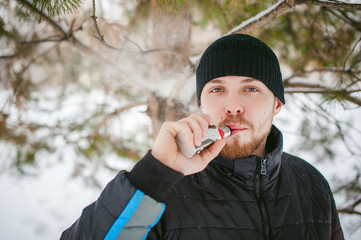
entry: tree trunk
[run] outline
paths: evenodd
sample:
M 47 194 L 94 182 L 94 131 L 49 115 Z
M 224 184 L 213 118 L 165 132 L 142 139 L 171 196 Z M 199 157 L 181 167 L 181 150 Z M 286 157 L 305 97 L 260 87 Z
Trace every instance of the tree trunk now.
M 152 45 L 151 49 L 156 50 L 151 55 L 151 64 L 150 79 L 153 83 L 157 84 L 164 81 L 180 80 L 180 77 L 184 77 L 185 68 L 190 64 L 184 59 L 188 59 L 190 53 L 191 25 L 191 17 L 186 4 L 182 7 L 176 6 L 177 12 L 170 6 L 159 6 L 159 0 L 152 0 L 151 18 L 152 22 L 151 27 Z M 176 120 L 180 117 L 184 116 L 182 106 L 171 101 L 167 101 L 163 96 L 159 96 L 158 90 L 148 95 L 149 105 L 148 113 L 152 120 L 153 130 L 153 137 L 156 136 L 162 123 L 167 120 Z

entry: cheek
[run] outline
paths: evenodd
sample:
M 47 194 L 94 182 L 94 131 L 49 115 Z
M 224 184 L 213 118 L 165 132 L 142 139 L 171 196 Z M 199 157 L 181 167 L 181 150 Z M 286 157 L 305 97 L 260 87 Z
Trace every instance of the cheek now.
M 214 104 L 207 102 L 207 104 L 201 105 L 201 110 L 203 114 L 208 114 L 214 122 L 216 124 L 221 121 L 226 117 L 222 113 L 221 107 L 219 106 L 215 103 Z
M 257 115 L 260 117 L 265 117 L 269 115 L 271 111 L 272 113 L 273 111 L 273 105 L 269 100 L 265 101 L 264 100 L 262 101 L 254 101 L 249 103 L 248 112 L 253 115 Z
M 263 115 L 265 117 L 269 115 L 269 111 L 264 110 Z
M 210 115 L 212 118 L 213 119 L 218 116 L 220 115 L 220 111 L 216 108 L 215 107 L 211 108 L 213 107 L 204 106 L 204 108 L 202 105 L 202 113 Z
M 264 108 L 262 114 L 262 118 L 264 121 L 268 121 L 269 118 L 272 121 L 274 114 L 274 108 L 273 110 L 272 106 L 267 107 L 269 108 Z
M 201 108 L 203 113 L 209 114 L 217 110 L 217 106 L 215 106 L 215 101 L 211 98 L 210 98 L 205 97 L 201 98 Z

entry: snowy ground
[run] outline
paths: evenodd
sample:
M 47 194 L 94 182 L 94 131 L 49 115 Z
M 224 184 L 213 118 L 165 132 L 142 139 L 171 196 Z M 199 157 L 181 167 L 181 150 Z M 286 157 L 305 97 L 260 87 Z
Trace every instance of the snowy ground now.
M 0 232 L 0 239 L 5 240 L 17 240 L 21 239 L 34 240 L 40 240 L 59 239 L 62 231 L 71 225 L 80 215 L 83 208 L 96 200 L 101 190 L 94 187 L 86 186 L 81 179 L 76 179 L 69 177 L 73 170 L 72 158 L 70 158 L 65 162 L 54 163 L 53 166 L 44 168 L 45 171 L 36 177 L 23 177 L 11 176 L 4 174 L 0 176 L 0 191 L 2 196 L 0 199 L 1 206 L 0 211 L 0 224 L 3 228 Z M 124 160 L 123 169 L 130 169 L 134 163 Z M 104 184 L 115 176 L 110 174 L 104 177 Z

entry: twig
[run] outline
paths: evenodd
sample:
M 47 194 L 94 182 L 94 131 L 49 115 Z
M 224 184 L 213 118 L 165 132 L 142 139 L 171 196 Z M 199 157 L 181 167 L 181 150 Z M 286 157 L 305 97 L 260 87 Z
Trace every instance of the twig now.
M 347 183 L 340 186 L 336 189 L 335 188 L 334 192 L 337 193 L 347 188 L 351 187 L 355 184 L 357 184 L 361 176 L 361 173 L 359 172 L 352 181 L 348 182 Z
M 360 215 L 361 217 L 361 211 L 357 211 L 355 208 L 360 204 L 361 204 L 361 198 L 360 198 L 356 200 L 352 203 L 346 207 L 341 209 L 338 209 L 338 211 L 339 213 L 352 214 Z
M 310 70 L 300 71 L 295 72 L 290 76 L 286 78 L 283 79 L 284 84 L 286 85 L 292 79 L 296 77 L 306 75 L 304 74 L 309 74 L 317 72 L 323 73 L 322 72 L 342 73 L 359 74 L 361 73 L 361 70 L 355 69 L 346 69 L 339 67 L 327 67 L 323 68 L 315 68 Z
M 38 15 L 52 26 L 56 31 L 60 32 L 63 36 L 63 40 L 69 41 L 70 43 L 79 48 L 79 49 L 92 55 L 97 59 L 101 59 L 107 63 L 111 63 L 111 62 L 101 56 L 92 50 L 92 49 L 81 42 L 74 36 L 72 31 L 66 32 L 59 24 L 54 21 L 48 16 L 35 7 L 29 2 L 25 0 L 16 0 L 18 3 L 31 10 L 37 15 Z
M 90 16 L 94 22 L 94 26 L 96 33 L 97 34 L 93 36 L 97 39 L 106 47 L 110 49 L 119 51 L 124 52 L 138 54 L 148 54 L 162 52 L 167 52 L 167 53 L 175 55 L 181 59 L 190 66 L 193 72 L 195 71 L 195 65 L 191 62 L 189 58 L 183 54 L 182 54 L 171 49 L 148 49 L 146 50 L 141 48 L 140 45 L 126 36 L 123 35 L 124 40 L 125 39 L 134 45 L 135 45 L 138 50 L 131 50 L 123 48 L 116 47 L 111 45 L 106 42 L 104 36 L 101 32 L 97 22 L 97 18 L 95 14 L 96 10 L 96 7 L 95 0 L 92 0 L 92 16 Z
M 356 47 L 361 41 L 361 36 L 356 42 L 349 53 L 348 54 L 345 59 L 343 65 L 343 69 L 346 69 L 346 64 L 350 57 L 354 51 Z
M 107 114 L 103 120 L 95 127 L 93 131 L 88 137 L 90 138 L 94 138 L 98 133 L 101 127 L 105 125 L 107 121 L 123 112 L 135 107 L 142 105 L 144 105 L 148 103 L 147 101 L 142 101 L 144 102 L 137 102 L 133 103 L 121 108 L 116 110 L 111 113 Z

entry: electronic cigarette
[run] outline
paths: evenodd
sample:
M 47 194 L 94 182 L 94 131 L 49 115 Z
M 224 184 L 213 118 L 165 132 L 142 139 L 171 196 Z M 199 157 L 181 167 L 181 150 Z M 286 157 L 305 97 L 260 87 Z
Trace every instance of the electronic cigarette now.
M 220 128 L 218 128 L 215 126 L 210 126 L 208 132 L 208 136 L 202 138 L 202 142 L 200 146 L 194 146 L 190 147 L 186 144 L 184 136 L 182 133 L 178 133 L 175 138 L 176 142 L 178 145 L 178 149 L 182 154 L 188 158 L 191 158 L 194 154 L 198 154 L 204 150 L 206 148 L 212 144 L 218 139 L 223 139 L 231 135 L 231 130 L 228 126 L 224 126 Z

